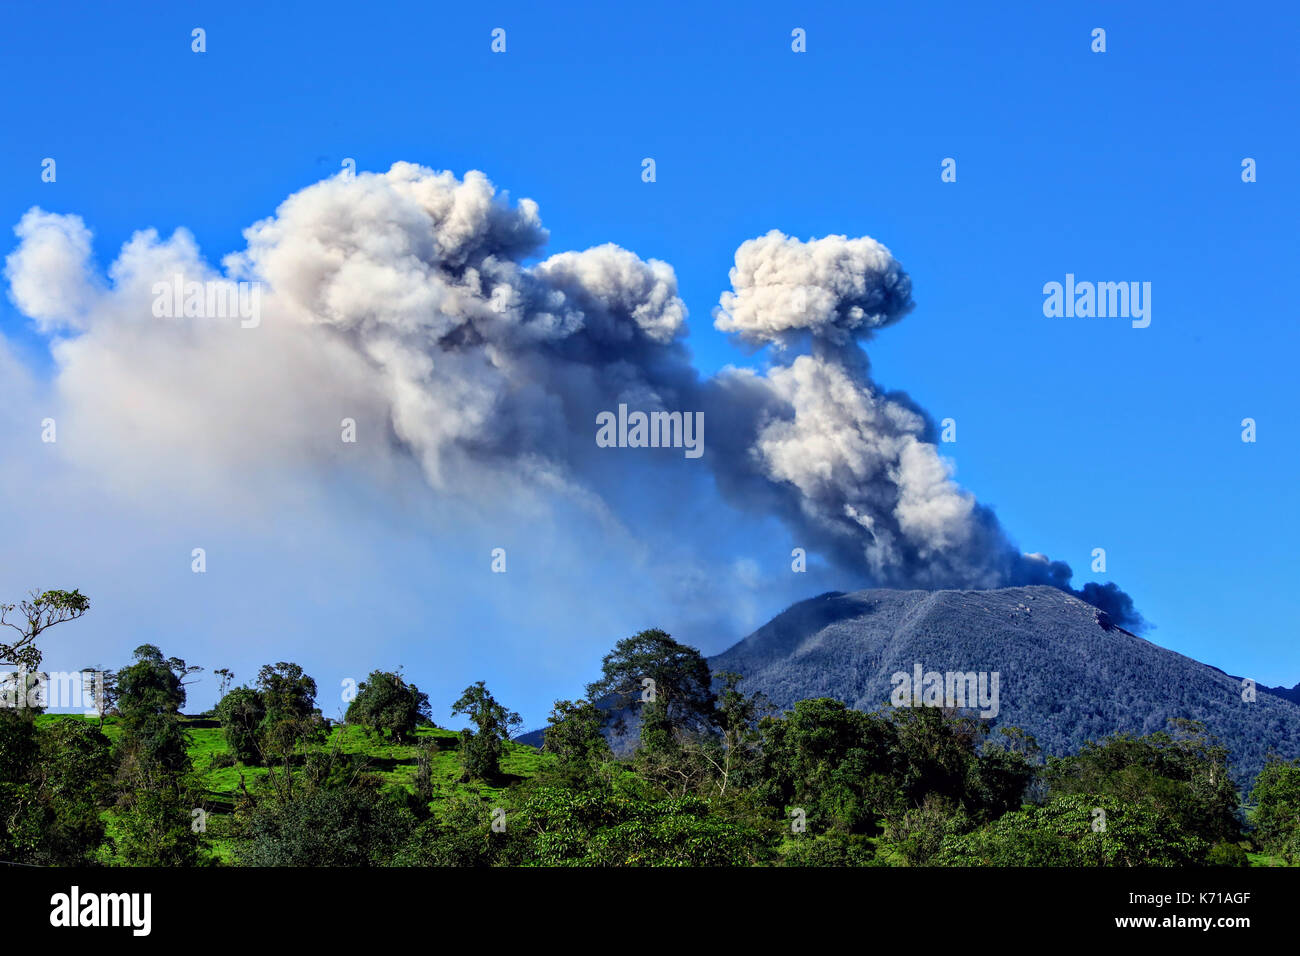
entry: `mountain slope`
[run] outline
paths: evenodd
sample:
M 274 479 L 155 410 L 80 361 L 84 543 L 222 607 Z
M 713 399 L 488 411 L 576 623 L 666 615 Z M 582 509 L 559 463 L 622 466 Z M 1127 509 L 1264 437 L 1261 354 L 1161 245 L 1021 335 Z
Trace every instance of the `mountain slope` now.
M 1077 750 L 1082 743 L 1120 730 L 1140 734 L 1165 729 L 1170 717 L 1200 719 L 1231 750 L 1234 776 L 1241 781 L 1257 773 L 1270 749 L 1292 758 L 1300 754 L 1300 705 L 1264 691 L 1253 702 L 1243 702 L 1241 680 L 1147 641 L 1111 624 L 1102 611 L 1050 586 L 980 591 L 905 591 L 881 589 L 827 594 L 794 605 L 742 641 L 708 661 L 714 670 L 744 674 L 747 691 L 763 691 L 781 710 L 806 697 L 829 696 L 866 711 L 889 705 L 894 672 L 912 673 L 918 662 L 925 671 L 999 673 L 999 710 L 993 726 L 1020 726 L 1034 735 L 1046 754 L 1062 755 Z

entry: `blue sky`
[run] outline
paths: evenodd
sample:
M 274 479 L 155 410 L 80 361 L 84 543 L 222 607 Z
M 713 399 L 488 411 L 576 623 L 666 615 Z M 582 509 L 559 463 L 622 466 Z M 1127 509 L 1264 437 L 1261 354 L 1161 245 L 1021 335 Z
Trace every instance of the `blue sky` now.
M 105 268 L 136 229 L 190 229 L 210 263 L 243 246 L 241 231 L 351 156 L 361 170 L 383 171 L 400 159 L 458 173 L 479 168 L 513 196 L 537 200 L 553 252 L 610 242 L 673 265 L 690 317 L 690 347 L 702 372 L 752 360 L 710 324 L 738 244 L 775 228 L 793 236 L 868 235 L 886 244 L 913 277 L 916 311 L 867 345 L 877 380 L 958 423 L 958 442 L 944 446 L 961 484 L 991 506 L 1019 545 L 1070 562 L 1079 581 L 1112 578 L 1134 596 L 1160 645 L 1269 684 L 1300 682 L 1293 553 L 1300 517 L 1292 487 L 1300 447 L 1293 363 L 1300 340 L 1290 296 L 1297 254 L 1295 8 L 1269 3 L 1231 12 L 1212 4 L 1093 4 L 703 5 L 498 4 L 470 9 L 421 3 L 269 5 L 120 3 L 10 8 L 0 35 L 6 149 L 0 152 L 0 221 L 15 225 L 30 206 L 81 216 L 95 235 L 95 259 Z M 290 492 L 254 533 L 161 505 L 149 516 L 49 493 L 0 503 L 3 588 L 81 586 L 96 604 L 87 619 L 50 633 L 48 667 L 120 662 L 145 638 L 208 668 L 230 666 L 244 679 L 268 659 L 296 659 L 320 680 L 327 715 L 340 679 L 399 664 L 432 695 L 438 720 L 464 685 L 480 677 L 536 726 L 553 698 L 577 696 L 615 640 L 643 626 L 663 626 L 714 654 L 739 637 L 680 610 L 631 601 L 615 565 L 565 563 L 574 539 L 561 514 L 516 549 L 553 557 L 517 563 L 510 590 L 449 555 L 493 546 L 466 521 L 442 538 L 436 504 L 390 498 L 341 482 L 319 494 Z M 1150 281 L 1153 322 L 1139 331 L 1120 319 L 1044 318 L 1042 286 L 1069 273 L 1081 279 Z M 38 380 L 53 374 L 48 342 L 7 300 L 0 305 L 0 333 Z M 859 587 L 830 577 L 760 595 L 747 615 L 756 623 L 821 587 Z M 737 533 L 765 568 L 787 560 L 779 526 L 757 524 Z M 190 575 L 187 554 L 192 539 L 222 541 L 219 574 Z M 1088 572 L 1092 548 L 1107 549 L 1107 574 Z M 507 29 L 507 53 L 489 51 L 492 28 Z M 207 30 L 207 53 L 190 52 L 191 28 Z M 1242 418 L 1257 419 L 1258 442 L 1240 441 Z M 957 159 L 957 183 L 939 181 L 944 157 Z M 1241 182 L 1242 158 L 1258 161 L 1258 182 Z M 1107 52 L 1090 52 L 1092 28 L 1107 30 Z M 57 182 L 40 181 L 42 158 L 57 159 Z M 807 30 L 807 53 L 790 51 L 794 27 Z M 641 182 L 642 158 L 656 159 L 657 182 Z M 213 680 L 195 687 L 195 704 L 210 704 Z M 49 516 L 59 534 L 42 534 L 33 513 Z

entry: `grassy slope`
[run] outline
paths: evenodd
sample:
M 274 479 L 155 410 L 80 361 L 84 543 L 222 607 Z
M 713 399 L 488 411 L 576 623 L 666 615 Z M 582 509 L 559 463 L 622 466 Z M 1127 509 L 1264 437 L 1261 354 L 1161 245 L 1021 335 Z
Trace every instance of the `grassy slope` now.
M 194 769 L 207 793 L 208 831 L 216 855 L 226 863 L 233 859 L 233 844 L 226 836 L 242 778 L 250 791 L 267 770 L 238 764 L 226 767 L 213 766 L 213 757 L 231 753 L 217 722 L 189 716 L 184 721 L 191 740 L 189 751 Z M 335 726 L 325 746 L 339 748 L 343 753 L 364 755 L 367 770 L 390 784 L 414 791 L 417 745 L 396 745 L 385 739 L 367 735 L 360 727 Z M 434 810 L 458 791 L 475 795 L 487 806 L 505 789 L 481 783 L 462 783 L 456 732 L 428 726 L 417 730 L 417 741 L 436 741 L 439 748 L 432 757 L 431 772 L 435 795 L 430 805 Z M 531 747 L 508 742 L 501 764 L 504 786 L 532 776 L 552 758 Z M 37 718 L 39 724 L 59 720 L 96 720 L 78 715 L 46 715 Z M 104 731 L 111 741 L 121 733 L 115 717 L 105 720 Z M 106 815 L 112 837 L 114 820 L 111 810 Z M 103 862 L 114 862 L 110 855 Z

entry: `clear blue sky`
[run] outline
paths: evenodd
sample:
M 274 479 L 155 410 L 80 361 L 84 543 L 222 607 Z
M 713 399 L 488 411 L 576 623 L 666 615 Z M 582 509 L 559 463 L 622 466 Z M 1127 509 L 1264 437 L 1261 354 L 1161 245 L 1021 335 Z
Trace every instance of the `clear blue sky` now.
M 887 244 L 913 277 L 916 311 L 869 346 L 877 379 L 958 423 L 957 478 L 996 512 L 1021 545 L 1068 561 L 1085 581 L 1092 548 L 1106 548 L 1109 572 L 1155 625 L 1150 639 L 1213 665 L 1272 684 L 1300 682 L 1294 554 L 1300 515 L 1292 485 L 1300 458 L 1300 417 L 1295 388 L 1298 140 L 1295 6 L 1137 3 L 677 4 L 237 4 L 11 4 L 2 15 L 0 61 L 5 149 L 0 150 L 0 221 L 12 226 L 30 206 L 83 216 L 104 266 L 137 228 L 190 229 L 210 262 L 242 247 L 241 230 L 351 156 L 364 171 L 407 160 L 458 173 L 480 168 L 514 196 L 537 200 L 555 251 L 611 242 L 673 264 L 691 317 L 691 346 L 703 371 L 746 360 L 710 323 L 738 243 L 776 228 L 794 236 L 869 235 Z M 250 544 L 229 592 L 197 595 L 186 566 L 170 579 L 149 543 L 96 518 L 77 526 L 99 541 L 36 541 L 18 512 L 58 512 L 62 501 L 0 502 L 0 530 L 7 525 L 0 583 L 8 597 L 30 586 L 82 586 L 98 604 L 88 619 L 51 633 L 49 667 L 122 662 L 141 638 L 210 668 L 226 664 L 246 679 L 265 659 L 296 658 L 331 689 L 342 677 L 400 663 L 434 697 L 436 718 L 466 683 L 481 677 L 535 726 L 554 697 L 575 697 L 623 630 L 673 621 L 498 600 L 490 612 L 448 611 L 434 544 L 392 515 L 393 504 L 357 498 L 357 513 L 313 528 L 311 543 Z M 1082 279 L 1151 281 L 1152 326 L 1138 331 L 1119 319 L 1045 319 L 1041 286 L 1070 272 Z M 248 582 L 275 580 L 284 554 L 295 554 L 304 583 L 328 574 L 300 564 L 319 561 L 383 590 L 378 608 L 360 595 L 314 592 L 290 613 Z M 47 342 L 5 301 L 0 331 L 38 377 L 52 372 Z M 743 635 L 681 632 L 711 654 Z M 492 28 L 507 29 L 507 54 L 489 52 Z M 958 182 L 940 183 L 942 158 L 957 159 Z M 57 158 L 57 183 L 40 182 L 40 161 Z M 190 52 L 191 28 L 207 30 L 207 53 Z M 1239 440 L 1244 416 L 1258 420 L 1258 442 Z M 655 157 L 658 182 L 641 182 L 641 158 Z M 1258 183 L 1241 182 L 1242 158 L 1258 161 Z M 1107 30 L 1107 52 L 1090 52 L 1092 28 Z M 790 51 L 794 27 L 807 30 L 807 54 Z M 786 595 L 773 595 L 758 621 L 782 609 Z M 195 703 L 210 704 L 211 679 L 196 687 Z M 130 580 L 130 600 L 105 590 Z

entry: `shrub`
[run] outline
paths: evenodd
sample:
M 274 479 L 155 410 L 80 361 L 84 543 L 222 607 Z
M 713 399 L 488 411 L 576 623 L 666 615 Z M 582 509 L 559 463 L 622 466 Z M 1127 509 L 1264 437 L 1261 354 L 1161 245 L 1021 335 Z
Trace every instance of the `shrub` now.
M 427 694 L 420 692 L 417 686 L 403 680 L 400 671 L 394 672 L 373 671 L 359 686 L 357 695 L 349 705 L 345 718 L 350 723 L 358 724 L 373 732 L 390 735 L 394 741 L 400 743 L 412 738 L 418 725 L 430 721 L 430 708 Z

